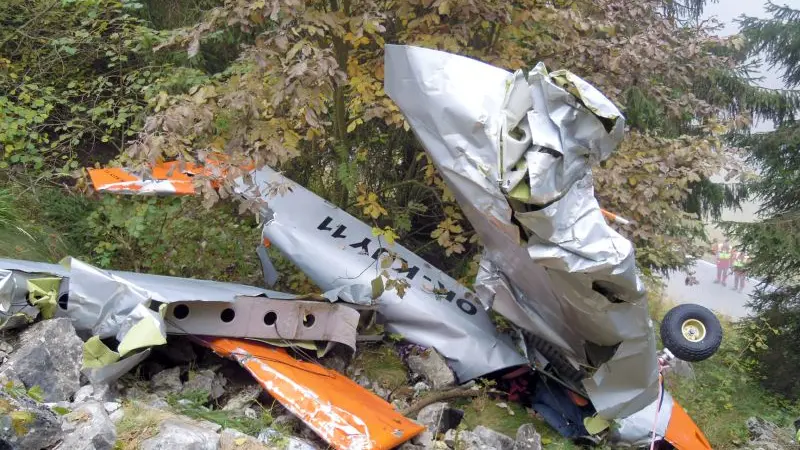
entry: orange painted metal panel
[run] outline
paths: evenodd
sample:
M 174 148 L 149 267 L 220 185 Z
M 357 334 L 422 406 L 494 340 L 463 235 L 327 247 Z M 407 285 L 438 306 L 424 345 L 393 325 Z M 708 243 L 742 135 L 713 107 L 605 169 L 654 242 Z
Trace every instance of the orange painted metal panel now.
M 234 359 L 250 372 L 270 394 L 337 450 L 387 450 L 397 447 L 423 431 L 424 427 L 404 417 L 385 401 L 341 374 L 312 363 L 297 360 L 281 349 L 265 344 L 239 339 L 205 337 L 203 341 L 210 348 L 222 356 Z
M 206 162 L 206 166 L 192 163 L 184 163 L 182 168 L 178 161 L 162 162 L 152 166 L 147 180 L 137 176 L 122 168 L 87 169 L 89 175 L 96 190 L 101 191 L 148 194 L 192 195 L 196 193 L 193 180 L 194 175 L 210 176 L 213 188 L 217 188 L 219 181 L 228 171 L 218 162 L 222 157 L 210 157 Z M 243 170 L 248 171 L 254 168 L 254 164 L 246 164 L 239 167 Z
M 174 171 L 170 177 L 166 177 L 166 169 L 161 166 L 160 171 L 165 172 L 162 178 L 153 177 L 154 179 L 145 180 L 121 168 L 87 169 L 94 188 L 98 191 L 103 191 L 127 193 L 185 195 L 191 195 L 196 192 L 190 176 Z
M 665 435 L 665 440 L 674 446 L 677 450 L 712 450 L 711 445 L 700 429 L 682 407 L 674 401 L 670 418 Z

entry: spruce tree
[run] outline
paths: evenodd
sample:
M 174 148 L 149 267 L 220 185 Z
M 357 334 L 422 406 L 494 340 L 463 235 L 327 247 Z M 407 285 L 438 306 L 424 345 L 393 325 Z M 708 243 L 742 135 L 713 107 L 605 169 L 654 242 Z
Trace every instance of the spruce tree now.
M 768 333 L 767 348 L 755 349 L 760 363 L 766 386 L 791 397 L 800 397 L 800 377 L 796 376 L 800 368 L 800 314 L 800 125 L 795 119 L 796 108 L 768 109 L 764 113 L 777 123 L 774 131 L 739 137 L 735 143 L 748 149 L 748 161 L 759 173 L 759 177 L 747 187 L 761 205 L 758 220 L 752 223 L 724 223 L 724 227 L 749 255 L 748 274 L 763 281 L 757 286 L 750 303 L 759 319 L 766 319 L 780 334 Z M 750 56 L 761 55 L 768 66 L 781 71 L 783 81 L 791 89 L 800 85 L 800 10 L 768 3 L 767 10 L 771 17 L 766 19 L 746 18 L 741 21 L 741 32 L 746 40 Z M 790 98 L 796 93 L 787 91 L 783 97 Z

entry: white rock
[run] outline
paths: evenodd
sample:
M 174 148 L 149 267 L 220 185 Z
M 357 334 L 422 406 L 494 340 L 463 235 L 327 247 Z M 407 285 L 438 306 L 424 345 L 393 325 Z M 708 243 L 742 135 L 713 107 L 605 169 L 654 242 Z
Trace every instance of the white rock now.
M 261 442 L 270 445 L 280 441 L 285 441 L 286 446 L 282 447 L 286 450 L 318 450 L 318 448 L 312 444 L 299 438 L 282 436 L 279 432 L 268 427 L 260 432 L 257 439 Z
M 413 387 L 413 389 L 417 395 L 418 395 L 423 392 L 429 391 L 431 387 L 424 382 L 421 381 L 416 383 Z
M 82 387 L 75 392 L 74 397 L 74 403 L 83 403 L 91 397 L 94 392 L 94 387 L 90 384 L 89 384 Z
M 109 415 L 110 420 L 115 424 L 119 423 L 124 417 L 125 413 L 124 409 L 120 408 Z
M 448 430 L 457 427 L 463 418 L 463 411 L 449 407 L 447 403 L 441 402 L 425 406 L 421 409 L 417 415 L 417 422 L 427 427 L 428 430 L 435 435 L 446 432 Z
M 95 385 L 89 384 L 80 388 L 74 395 L 74 404 L 81 404 L 89 401 L 93 401 L 102 403 L 114 400 L 110 386 L 106 384 L 101 384 Z
M 210 399 L 215 400 L 225 394 L 225 387 L 227 384 L 227 380 L 219 373 L 207 369 L 191 373 L 188 381 L 182 387 L 183 392 L 198 391 L 203 391 L 208 393 Z
M 199 425 L 192 424 L 186 421 L 175 419 L 168 419 L 160 424 L 159 431 L 157 435 L 142 442 L 140 450 L 217 450 L 219 446 L 220 437 L 217 433 Z
M 409 368 L 414 372 L 423 376 L 429 385 L 436 389 L 441 389 L 455 385 L 455 377 L 453 373 L 447 365 L 445 360 L 435 349 L 431 348 L 420 354 L 412 354 L 407 359 Z
M 219 450 L 276 450 L 280 447 L 270 445 L 269 447 L 254 437 L 247 435 L 237 430 L 231 429 L 224 429 L 220 435 L 220 445 Z
M 434 440 L 434 436 L 432 432 L 428 430 L 426 430 L 414 437 L 411 442 L 416 445 L 418 445 L 427 448 L 431 446 Z
M 151 387 L 154 392 L 177 393 L 181 391 L 183 387 L 183 384 L 180 379 L 181 369 L 180 367 L 175 367 L 173 368 L 164 370 L 155 374 L 151 379 Z
M 64 422 L 62 426 L 62 430 L 69 433 L 56 448 L 56 450 L 112 450 L 116 442 L 116 427 L 101 404 L 96 402 L 88 402 L 78 407 L 70 413 L 64 416 Z
M 451 429 L 446 432 L 444 437 L 444 441 L 449 447 L 453 447 L 454 446 L 457 439 L 458 432 L 454 429 Z
M 517 429 L 515 450 L 541 450 L 542 446 L 541 437 L 532 424 L 528 423 L 521 426 Z
M 242 410 L 255 402 L 263 390 L 260 385 L 251 385 L 246 387 L 230 398 L 222 409 L 226 411 L 238 411 Z

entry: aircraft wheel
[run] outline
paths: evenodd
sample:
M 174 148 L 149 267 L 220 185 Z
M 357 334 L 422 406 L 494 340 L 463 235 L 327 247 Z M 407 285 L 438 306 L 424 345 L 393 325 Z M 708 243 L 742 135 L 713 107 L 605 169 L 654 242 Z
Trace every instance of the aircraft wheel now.
M 694 304 L 682 304 L 668 311 L 661 324 L 661 336 L 664 346 L 672 352 L 679 359 L 691 362 L 702 361 L 712 356 L 720 347 L 723 335 L 722 327 L 718 319 L 712 311 L 702 306 Z

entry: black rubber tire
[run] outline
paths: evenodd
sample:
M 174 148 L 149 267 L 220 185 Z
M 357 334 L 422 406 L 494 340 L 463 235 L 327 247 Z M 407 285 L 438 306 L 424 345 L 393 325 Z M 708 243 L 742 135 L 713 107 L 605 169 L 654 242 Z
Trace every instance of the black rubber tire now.
M 722 327 L 718 319 L 712 311 L 702 306 L 695 304 L 682 304 L 668 311 L 661 324 L 660 333 L 663 345 L 679 359 L 690 362 L 702 361 L 711 357 L 720 347 L 723 336 Z M 690 341 L 683 336 L 682 331 L 683 322 L 694 319 L 702 323 L 706 330 L 706 334 L 703 340 L 696 342 Z

